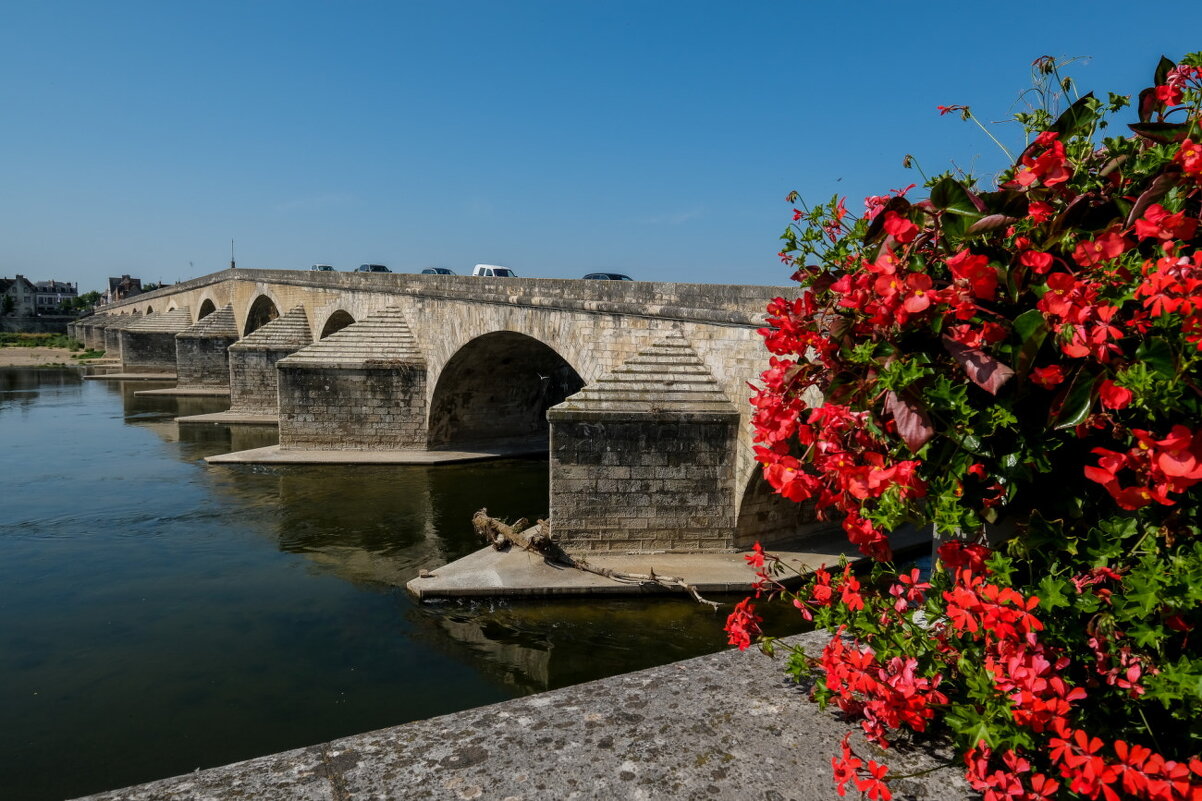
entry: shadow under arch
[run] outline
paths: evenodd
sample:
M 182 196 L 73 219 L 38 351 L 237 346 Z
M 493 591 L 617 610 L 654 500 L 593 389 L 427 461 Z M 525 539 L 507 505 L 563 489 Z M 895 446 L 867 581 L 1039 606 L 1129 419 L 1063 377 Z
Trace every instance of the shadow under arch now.
M 264 325 L 279 317 L 279 310 L 271 298 L 266 295 L 260 295 L 252 304 L 247 314 L 243 335 L 245 337 Z
M 428 433 L 429 447 L 436 448 L 462 443 L 477 443 L 502 440 L 535 440 L 548 435 L 547 410 L 581 389 L 585 383 L 576 370 L 556 351 L 538 339 L 515 332 L 501 331 L 476 337 L 459 349 L 446 364 L 439 375 L 431 400 Z
M 205 299 L 200 306 L 197 318 L 198 321 L 217 310 L 215 304 L 211 299 Z
M 154 311 L 153 307 L 149 306 L 147 306 L 144 314 L 147 316 L 151 315 L 155 312 Z
M 326 321 L 321 331 L 319 339 L 323 339 L 341 330 L 354 323 L 355 319 L 347 312 L 342 310 L 337 310 Z
M 751 548 L 757 540 L 764 546 L 794 543 L 814 533 L 831 528 L 831 524 L 817 519 L 813 501 L 797 503 L 779 495 L 763 477 L 761 469 L 755 469 L 747 485 L 740 505 L 733 546 L 738 550 Z

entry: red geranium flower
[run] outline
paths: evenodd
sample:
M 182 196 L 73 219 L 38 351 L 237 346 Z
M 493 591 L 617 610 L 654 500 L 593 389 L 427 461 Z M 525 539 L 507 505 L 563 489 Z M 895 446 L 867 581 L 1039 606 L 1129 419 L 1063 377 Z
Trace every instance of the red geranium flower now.
M 1132 400 L 1134 396 L 1130 390 L 1119 386 L 1110 379 L 1105 379 L 1100 386 L 1099 395 L 1101 401 L 1104 406 L 1111 409 L 1118 410 L 1126 407 Z
M 1030 374 L 1031 382 L 1043 388 L 1049 390 L 1053 389 L 1065 380 L 1065 376 L 1061 365 L 1052 365 L 1050 366 L 1033 369 Z

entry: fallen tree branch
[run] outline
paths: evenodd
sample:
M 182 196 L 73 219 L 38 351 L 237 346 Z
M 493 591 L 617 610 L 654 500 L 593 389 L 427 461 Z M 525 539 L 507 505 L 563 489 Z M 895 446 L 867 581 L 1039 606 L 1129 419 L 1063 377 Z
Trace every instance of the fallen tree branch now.
M 670 589 L 676 588 L 685 589 L 697 602 L 709 605 L 716 610 L 722 605 L 703 597 L 695 586 L 680 577 L 655 574 L 653 569 L 648 574 L 632 573 L 594 566 L 583 559 L 572 557 L 553 541 L 549 533 L 550 527 L 546 521 L 540 519 L 532 528 L 524 517 L 511 526 L 489 516 L 486 509 L 481 509 L 472 516 L 472 524 L 477 534 L 496 550 L 505 550 L 511 546 L 543 556 L 548 563 L 577 569 L 617 581 L 642 585 L 651 584 Z

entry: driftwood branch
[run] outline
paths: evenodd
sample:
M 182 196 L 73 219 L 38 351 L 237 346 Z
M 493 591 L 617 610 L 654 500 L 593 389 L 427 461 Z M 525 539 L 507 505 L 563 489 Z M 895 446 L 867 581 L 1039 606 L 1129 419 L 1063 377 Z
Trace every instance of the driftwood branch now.
M 481 509 L 472 516 L 472 523 L 477 534 L 496 550 L 505 550 L 511 546 L 543 556 L 551 564 L 573 568 L 625 583 L 652 584 L 671 589 L 678 588 L 687 591 L 696 601 L 710 606 L 717 610 L 721 604 L 704 598 L 695 586 L 680 577 L 656 574 L 653 570 L 646 574 L 632 573 L 594 566 L 583 559 L 572 557 L 553 541 L 549 533 L 550 527 L 545 521 L 539 520 L 532 528 L 524 517 L 512 526 L 489 516 L 486 509 Z

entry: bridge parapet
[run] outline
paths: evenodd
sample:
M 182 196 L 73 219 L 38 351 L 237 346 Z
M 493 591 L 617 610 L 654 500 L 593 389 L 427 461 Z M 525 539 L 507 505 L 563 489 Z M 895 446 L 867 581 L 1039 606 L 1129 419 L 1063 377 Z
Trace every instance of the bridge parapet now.
M 757 327 L 762 325 L 765 307 L 773 298 L 796 292 L 795 288 L 748 285 L 721 285 L 657 282 L 637 282 L 539 278 L 496 278 L 434 275 L 338 273 L 287 270 L 239 269 L 222 271 L 107 305 L 108 312 L 159 305 L 177 295 L 201 295 L 205 289 L 231 282 L 348 293 L 366 293 L 517 306 L 698 321 L 712 324 Z M 199 309 L 198 302 L 188 304 Z

